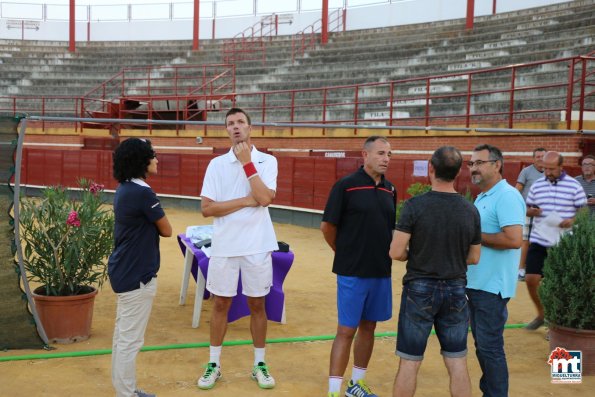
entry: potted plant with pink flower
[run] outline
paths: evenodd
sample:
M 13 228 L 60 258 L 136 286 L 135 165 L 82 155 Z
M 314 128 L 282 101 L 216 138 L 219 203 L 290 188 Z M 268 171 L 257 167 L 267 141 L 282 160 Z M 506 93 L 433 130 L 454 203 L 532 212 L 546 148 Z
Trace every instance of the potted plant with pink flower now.
M 38 285 L 34 290 L 34 297 L 42 325 L 50 341 L 67 343 L 88 338 L 94 298 L 107 276 L 107 267 L 106 260 L 112 250 L 114 218 L 112 209 L 105 205 L 103 186 L 82 178 L 79 182 L 80 191 L 70 192 L 62 187 L 49 187 L 42 190 L 41 199 L 23 199 L 20 205 L 20 225 L 24 266 L 27 272 L 28 280 Z M 72 301 L 80 312 L 83 308 L 82 300 L 90 298 L 90 313 L 80 313 L 89 323 L 87 331 L 83 326 L 73 331 L 74 335 L 66 335 L 67 331 L 54 329 L 73 323 L 75 314 L 68 314 L 65 310 L 65 304 L 54 302 L 58 300 Z M 49 318 L 50 314 L 44 314 L 42 306 L 51 301 L 51 312 L 59 316 L 54 320 Z

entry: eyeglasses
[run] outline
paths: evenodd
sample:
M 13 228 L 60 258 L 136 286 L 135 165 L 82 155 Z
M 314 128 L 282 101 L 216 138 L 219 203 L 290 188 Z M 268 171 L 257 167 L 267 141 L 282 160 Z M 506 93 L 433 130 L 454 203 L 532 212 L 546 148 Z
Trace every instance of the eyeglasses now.
M 595 166 L 595 163 L 584 163 L 583 162 L 582 167 L 591 167 Z
M 499 160 L 486 160 L 488 161 L 481 160 L 477 160 L 475 161 L 469 161 L 467 162 L 467 166 L 470 168 L 475 167 L 473 166 L 479 167 L 484 164 L 490 162 L 495 162 Z

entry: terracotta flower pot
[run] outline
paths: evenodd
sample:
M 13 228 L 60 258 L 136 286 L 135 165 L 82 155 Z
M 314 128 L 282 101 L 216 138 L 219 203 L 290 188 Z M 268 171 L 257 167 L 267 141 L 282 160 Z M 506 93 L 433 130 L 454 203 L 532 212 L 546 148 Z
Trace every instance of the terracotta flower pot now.
M 549 343 L 551 352 L 557 347 L 561 347 L 567 350 L 580 350 L 582 353 L 582 375 L 595 375 L 595 330 L 582 330 L 557 326 L 559 325 L 550 324 L 549 330 L 550 338 Z
M 40 292 L 43 292 L 43 287 L 38 287 L 33 292 L 33 296 L 39 317 L 50 343 L 61 343 L 66 344 L 89 339 L 93 314 L 94 300 L 98 291 L 94 288 L 92 292 L 86 294 L 71 296 L 49 296 L 41 295 Z

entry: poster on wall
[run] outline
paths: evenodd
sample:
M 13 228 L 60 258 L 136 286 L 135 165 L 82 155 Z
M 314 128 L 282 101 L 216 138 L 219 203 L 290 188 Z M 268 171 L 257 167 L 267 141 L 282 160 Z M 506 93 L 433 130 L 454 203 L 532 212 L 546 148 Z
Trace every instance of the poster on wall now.
M 414 160 L 413 175 L 413 176 L 420 177 L 427 177 L 428 175 L 428 161 L 426 160 Z

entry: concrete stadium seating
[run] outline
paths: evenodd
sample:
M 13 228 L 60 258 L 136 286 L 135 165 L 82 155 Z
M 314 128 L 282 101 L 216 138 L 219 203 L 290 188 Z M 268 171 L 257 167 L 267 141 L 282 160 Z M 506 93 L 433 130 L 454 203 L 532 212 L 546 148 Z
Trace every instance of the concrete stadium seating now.
M 325 46 L 317 46 L 292 63 L 292 39 L 286 36 L 274 37 L 266 46 L 266 64 L 258 60 L 236 62 L 236 93 L 310 88 L 390 81 L 422 76 L 439 75 L 585 54 L 595 49 L 595 0 L 579 0 L 550 6 L 476 18 L 474 30 L 466 32 L 464 19 L 330 34 L 330 42 Z M 192 52 L 190 41 L 132 42 L 97 42 L 77 43 L 77 52 L 69 54 L 66 42 L 49 42 L 0 40 L 0 96 L 81 96 L 119 72 L 124 67 L 222 63 L 222 40 L 202 40 L 200 51 Z M 517 84 L 523 86 L 554 81 L 568 72 L 565 64 L 530 68 L 517 75 Z M 387 110 L 386 98 L 388 87 L 366 88 L 361 93 L 368 103 L 358 109 L 358 118 L 364 121 Z M 556 107 L 565 100 L 565 90 L 552 88 L 546 95 L 519 94 L 517 106 L 531 106 L 536 103 L 545 107 Z M 328 109 L 327 120 L 352 119 L 354 111 L 340 104 L 353 100 L 353 92 L 337 90 L 329 98 L 335 105 Z M 507 96 L 504 92 L 474 97 L 473 108 L 478 111 L 490 106 L 498 111 L 506 111 L 508 106 Z M 464 100 L 435 100 L 432 105 L 432 117 L 461 114 L 465 105 Z M 493 74 L 474 80 L 474 84 L 487 90 L 505 88 L 510 82 L 510 73 Z M 468 81 L 456 78 L 432 83 L 434 92 L 464 93 Z M 424 82 L 413 82 L 400 86 L 396 94 L 401 101 L 424 96 L 425 90 Z M 398 117 L 423 117 L 424 108 L 413 101 L 397 106 Z M 320 110 L 301 110 L 297 121 L 320 121 Z M 287 111 L 269 110 L 266 121 L 287 121 Z M 299 100 L 304 104 L 321 97 L 321 91 L 300 94 Z M 240 106 L 258 106 L 260 98 L 243 97 Z M 0 98 L 0 109 L 7 109 L 9 99 Z M 288 101 L 288 94 L 278 94 L 276 101 Z M 46 106 L 58 105 L 58 100 L 47 100 Z M 209 119 L 217 120 L 223 115 L 214 113 Z
M 558 5 L 478 18 L 472 32 L 465 31 L 465 19 L 353 32 L 333 33 L 329 45 L 309 52 L 294 64 L 287 64 L 264 76 L 254 76 L 252 86 L 254 90 L 266 91 L 390 81 L 422 76 L 437 75 L 586 54 L 595 48 L 594 1 L 577 1 Z M 554 81 L 563 73 L 567 73 L 566 65 L 561 64 L 524 71 L 517 84 L 526 85 Z M 496 89 L 510 83 L 509 74 L 498 78 L 493 77 L 473 82 L 487 89 Z M 406 91 L 396 93 L 402 99 L 423 95 L 425 88 L 423 82 L 403 85 Z M 454 80 L 442 83 L 440 88 L 454 93 L 465 92 L 466 80 Z M 546 98 L 525 98 L 559 103 L 564 100 L 564 90 L 555 90 Z M 449 109 L 442 111 L 433 103 L 433 114 L 462 112 L 451 106 L 457 102 L 450 99 L 444 105 Z M 386 110 L 386 106 L 379 103 L 360 108 L 361 117 L 365 118 L 366 112 Z M 371 90 L 366 100 L 373 103 L 375 97 L 386 97 L 387 88 Z M 413 117 L 419 116 L 423 109 L 415 106 L 404 106 L 399 109 Z M 502 93 L 491 98 L 480 98 L 476 106 L 481 106 L 481 102 L 503 100 L 502 106 L 506 107 L 507 103 Z M 332 118 L 339 119 L 344 118 L 337 109 Z M 314 119 L 303 112 L 299 115 L 305 120 Z M 343 100 L 352 100 L 353 96 L 350 92 Z M 312 96 L 321 95 L 316 91 Z M 336 103 L 342 98 L 335 98 Z

